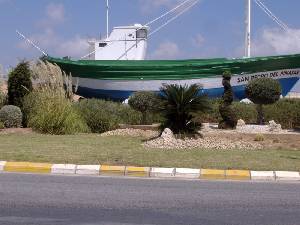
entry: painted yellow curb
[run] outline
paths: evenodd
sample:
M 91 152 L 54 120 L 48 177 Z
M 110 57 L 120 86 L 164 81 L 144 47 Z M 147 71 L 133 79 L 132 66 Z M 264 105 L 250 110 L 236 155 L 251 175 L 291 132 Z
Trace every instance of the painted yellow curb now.
M 225 179 L 225 170 L 208 169 L 201 169 L 201 171 L 200 178 L 209 179 Z
M 124 176 L 125 174 L 125 166 L 115 166 L 105 165 L 101 165 L 100 170 L 100 175 L 109 175 L 120 176 L 120 175 Z
M 227 170 L 225 171 L 226 175 L 226 179 L 239 180 L 250 180 L 250 171 L 246 170 Z
M 51 170 L 52 164 L 43 163 L 39 163 L 21 162 L 7 162 L 4 167 L 4 171 L 11 172 L 17 172 L 36 173 L 51 173 Z
M 149 177 L 150 169 L 150 167 L 136 167 L 128 166 L 130 167 L 126 167 L 126 173 L 124 173 L 128 176 L 137 177 Z

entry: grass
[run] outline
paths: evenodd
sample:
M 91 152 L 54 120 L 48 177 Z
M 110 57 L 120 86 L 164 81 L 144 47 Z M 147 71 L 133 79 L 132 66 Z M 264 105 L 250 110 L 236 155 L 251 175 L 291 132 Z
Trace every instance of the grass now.
M 61 163 L 88 164 L 102 164 L 123 165 L 146 166 L 177 167 L 205 168 L 228 169 L 232 168 L 237 169 L 266 170 L 285 170 L 300 171 L 300 150 L 276 150 L 272 149 L 260 150 L 206 150 L 202 149 L 186 150 L 172 150 L 144 149 L 141 145 L 143 139 L 128 137 L 101 137 L 95 134 L 64 136 L 55 136 L 35 134 L 9 134 L 5 135 L 0 135 L 0 160 L 13 161 L 25 161 L 38 162 Z

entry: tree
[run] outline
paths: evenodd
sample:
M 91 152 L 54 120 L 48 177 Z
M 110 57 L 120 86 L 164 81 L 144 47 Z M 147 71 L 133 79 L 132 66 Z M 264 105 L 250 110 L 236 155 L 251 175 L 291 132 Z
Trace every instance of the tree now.
M 233 101 L 233 93 L 232 88 L 230 83 L 231 77 L 231 71 L 227 71 L 223 73 L 223 79 L 222 83 L 224 87 L 224 92 L 221 103 L 220 102 L 219 109 L 220 114 L 222 117 L 222 121 L 220 121 L 218 127 L 221 129 L 235 129 L 237 124 L 237 120 L 236 115 L 234 111 L 231 106 Z
M 257 104 L 257 108 L 258 114 L 257 123 L 259 124 L 264 124 L 263 105 L 272 104 L 279 100 L 281 95 L 282 91 L 280 83 L 276 80 L 269 78 L 260 78 L 250 81 L 246 87 L 245 91 L 247 98 L 249 98 L 253 103 Z
M 165 119 L 165 123 L 163 124 L 163 128 L 169 128 L 176 134 L 190 134 L 195 133 L 201 128 L 201 124 L 193 121 L 195 113 L 200 112 L 206 112 L 210 110 L 210 104 L 206 95 L 201 94 L 202 88 L 199 84 L 194 84 L 190 86 L 184 85 L 170 84 L 172 85 L 165 85 L 161 88 L 161 92 L 160 99 L 161 103 L 159 105 L 158 110 L 162 115 Z
M 8 102 L 10 105 L 14 105 L 20 107 L 22 110 L 24 96 L 25 96 L 32 91 L 31 70 L 30 72 L 29 63 L 24 61 L 18 64 L 16 68 L 15 68 L 9 73 L 8 86 Z
M 158 102 L 158 96 L 154 92 L 146 91 L 140 91 L 135 93 L 129 98 L 128 103 L 133 109 L 142 113 L 142 119 L 141 123 L 144 124 L 148 123 L 147 122 L 147 116 L 148 112 L 152 111 L 157 104 Z

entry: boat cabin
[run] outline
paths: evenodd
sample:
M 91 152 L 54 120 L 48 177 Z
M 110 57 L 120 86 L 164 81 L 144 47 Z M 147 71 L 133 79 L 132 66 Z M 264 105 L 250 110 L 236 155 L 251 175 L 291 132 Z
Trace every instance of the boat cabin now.
M 89 41 L 90 49 L 93 54 L 89 55 L 90 59 L 99 60 L 144 60 L 146 55 L 147 45 L 147 39 L 149 27 L 136 24 L 132 26 L 126 26 L 114 27 L 110 35 L 105 39 Z

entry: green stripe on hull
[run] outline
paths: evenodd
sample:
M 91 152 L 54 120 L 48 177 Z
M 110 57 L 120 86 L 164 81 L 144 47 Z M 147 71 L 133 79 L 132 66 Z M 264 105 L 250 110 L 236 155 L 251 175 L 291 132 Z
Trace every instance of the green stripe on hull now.
M 144 60 L 140 61 L 98 60 L 83 60 L 75 61 L 49 57 L 45 59 L 51 63 L 55 63 L 68 73 L 72 73 L 73 77 L 91 78 L 95 79 L 114 80 L 177 80 L 207 78 L 221 75 L 225 70 L 229 70 L 234 74 L 238 75 L 243 73 L 247 74 L 260 72 L 290 69 L 300 68 L 300 54 L 295 55 L 277 56 L 265 57 L 261 57 L 246 59 L 227 59 L 223 58 L 215 59 L 203 59 L 181 60 Z

